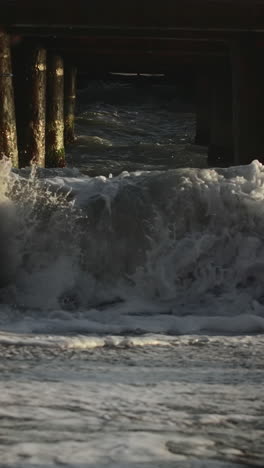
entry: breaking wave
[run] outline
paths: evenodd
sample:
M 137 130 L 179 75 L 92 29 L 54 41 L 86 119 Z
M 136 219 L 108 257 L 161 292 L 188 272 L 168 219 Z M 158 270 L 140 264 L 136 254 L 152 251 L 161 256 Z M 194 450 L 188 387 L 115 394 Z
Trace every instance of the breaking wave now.
M 8 160 L 1 160 L 0 165 L 0 330 L 30 333 L 68 333 L 105 335 L 160 333 L 169 335 L 207 332 L 224 333 L 255 333 L 264 331 L 264 246 L 263 242 L 264 222 L 264 167 L 257 160 L 246 166 L 223 169 L 195 169 L 189 168 L 164 171 L 123 173 L 116 177 L 89 177 L 74 169 L 39 169 L 12 171 Z

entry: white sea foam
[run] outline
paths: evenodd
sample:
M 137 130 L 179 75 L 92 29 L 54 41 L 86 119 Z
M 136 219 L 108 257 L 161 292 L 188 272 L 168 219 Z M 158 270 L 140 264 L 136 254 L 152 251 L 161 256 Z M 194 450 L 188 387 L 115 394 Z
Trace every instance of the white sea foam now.
M 264 247 L 263 243 L 264 221 L 264 167 L 257 160 L 247 166 L 224 169 L 185 169 L 162 172 L 125 172 L 117 177 L 88 177 L 74 169 L 48 170 L 12 172 L 8 161 L 1 161 L 0 179 L 0 239 L 1 283 L 0 296 L 1 304 L 1 330 L 40 333 L 78 333 L 103 335 L 160 333 L 171 334 L 212 332 L 231 333 L 256 333 L 264 331 Z

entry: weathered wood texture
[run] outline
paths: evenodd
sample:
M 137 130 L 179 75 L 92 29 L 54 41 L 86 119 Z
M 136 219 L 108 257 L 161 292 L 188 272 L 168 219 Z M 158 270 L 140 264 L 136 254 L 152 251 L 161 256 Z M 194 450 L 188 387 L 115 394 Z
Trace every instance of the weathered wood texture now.
M 38 166 L 45 167 L 45 146 L 46 114 L 46 50 L 42 48 L 38 48 L 33 51 L 31 70 L 31 94 L 29 97 L 30 112 L 29 133 L 29 150 L 31 161 L 38 165 Z
M 254 159 L 258 159 L 264 162 L 264 133 L 263 129 L 264 125 L 263 113 L 264 105 L 264 77 L 263 52 L 256 49 L 254 38 L 246 37 L 241 37 L 241 39 L 234 42 L 232 49 L 233 94 L 233 118 L 234 138 L 235 160 L 235 164 L 245 164 L 249 163 Z
M 76 82 L 77 68 L 70 66 L 65 66 L 65 77 L 64 90 L 65 94 L 64 99 L 64 133 L 65 143 L 73 143 L 75 139 L 74 126 L 75 111 L 76 95 Z
M 0 30 L 0 157 L 8 157 L 12 159 L 12 163 L 14 167 L 18 167 L 18 153 L 17 144 L 16 123 L 14 99 L 14 95 L 12 74 L 11 57 L 9 39 L 8 35 L 3 31 Z
M 15 93 L 17 120 L 18 141 L 19 163 L 20 167 L 28 166 L 33 163 L 41 167 L 45 167 L 45 137 L 46 115 L 46 50 L 31 44 L 23 48 L 19 48 L 13 52 L 15 75 Z
M 63 166 L 65 162 L 64 135 L 64 66 L 63 59 L 59 56 L 51 54 L 48 58 L 47 79 L 47 111 L 46 134 L 46 167 L 54 167 Z

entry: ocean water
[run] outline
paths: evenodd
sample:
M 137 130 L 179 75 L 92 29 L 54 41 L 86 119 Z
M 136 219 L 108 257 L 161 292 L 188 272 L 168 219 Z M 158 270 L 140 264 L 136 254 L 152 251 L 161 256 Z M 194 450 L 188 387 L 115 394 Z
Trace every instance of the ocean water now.
M 193 146 L 195 119 L 191 107 L 173 87 L 157 85 L 147 91 L 127 83 L 92 83 L 78 93 L 77 142 L 68 150 L 67 168 L 12 170 L 8 159 L 0 161 L 0 390 L 0 466 L 7 467 L 140 467 L 211 467 L 264 466 L 264 413 L 263 384 L 264 320 L 264 166 L 256 160 L 247 166 L 224 168 L 207 168 L 205 149 Z

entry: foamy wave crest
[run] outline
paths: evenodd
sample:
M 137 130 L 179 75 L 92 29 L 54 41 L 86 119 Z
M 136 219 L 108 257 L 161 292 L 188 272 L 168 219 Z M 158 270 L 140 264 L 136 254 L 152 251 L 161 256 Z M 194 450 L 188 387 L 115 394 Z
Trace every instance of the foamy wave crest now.
M 1 290 L 2 302 L 7 301 L 22 307 L 53 307 L 58 303 L 55 299 L 59 291 L 64 290 L 65 286 L 72 283 L 73 268 L 78 255 L 78 244 L 74 230 L 74 223 L 78 218 L 77 211 L 74 206 L 74 200 L 69 200 L 68 194 L 57 190 L 51 191 L 45 180 L 37 178 L 36 168 L 32 169 L 27 179 L 11 172 L 11 167 L 8 159 L 0 162 L 1 166 L 0 172 L 5 181 L 1 186 L 1 253 L 2 274 L 1 281 Z
M 248 166 L 225 169 L 185 169 L 162 172 L 124 173 L 117 177 L 87 177 L 74 170 L 40 170 L 12 172 L 8 161 L 1 161 L 0 215 L 1 219 L 0 234 L 1 238 L 0 257 L 2 265 L 0 297 L 2 304 L 1 317 L 2 329 L 15 328 L 23 332 L 50 333 L 142 334 L 147 333 L 198 333 L 204 331 L 228 333 L 262 332 L 264 328 L 264 252 L 263 243 L 264 221 L 264 168 L 257 160 Z

